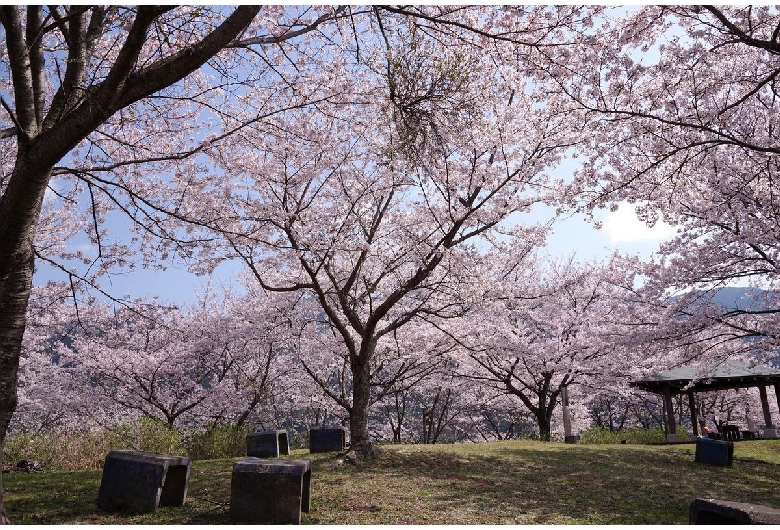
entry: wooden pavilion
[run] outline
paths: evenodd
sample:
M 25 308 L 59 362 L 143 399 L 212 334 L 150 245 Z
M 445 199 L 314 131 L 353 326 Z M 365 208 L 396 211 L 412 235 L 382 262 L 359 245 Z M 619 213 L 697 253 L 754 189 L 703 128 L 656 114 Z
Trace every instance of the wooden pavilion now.
M 697 370 L 693 367 L 683 367 L 651 375 L 646 378 L 629 382 L 630 386 L 663 396 L 666 414 L 667 441 L 680 441 L 675 432 L 676 423 L 673 410 L 672 397 L 684 393 L 688 395 L 693 434 L 699 436 L 697 415 L 693 393 L 730 389 L 757 387 L 759 390 L 765 425 L 764 438 L 777 438 L 777 432 L 771 417 L 766 387 L 773 386 L 780 410 L 780 368 L 764 365 L 751 366 L 747 363 L 735 361 L 727 361 L 717 367 L 708 371 Z

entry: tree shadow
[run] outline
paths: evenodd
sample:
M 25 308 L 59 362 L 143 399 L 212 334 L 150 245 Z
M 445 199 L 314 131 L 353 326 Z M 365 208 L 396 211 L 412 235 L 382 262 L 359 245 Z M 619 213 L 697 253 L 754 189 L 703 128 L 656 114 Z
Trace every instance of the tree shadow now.
M 731 467 L 718 467 L 694 462 L 694 450 L 666 452 L 639 447 L 615 449 L 610 447 L 590 448 L 580 446 L 575 449 L 564 448 L 554 451 L 510 447 L 483 455 L 478 454 L 464 455 L 416 452 L 388 459 L 382 466 L 414 483 L 423 477 L 434 484 L 428 503 L 433 512 L 446 513 L 456 507 L 461 511 L 485 514 L 479 522 L 508 523 L 525 523 L 676 524 L 687 523 L 690 503 L 697 497 L 716 498 L 780 507 L 780 495 L 776 487 L 780 474 L 780 465 L 756 460 L 736 460 Z

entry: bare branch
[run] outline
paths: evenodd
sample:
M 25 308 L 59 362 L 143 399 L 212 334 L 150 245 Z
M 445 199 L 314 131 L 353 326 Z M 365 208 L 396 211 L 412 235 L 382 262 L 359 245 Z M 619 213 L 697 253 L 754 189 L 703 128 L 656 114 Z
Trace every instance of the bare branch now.
M 278 44 L 313 31 L 326 21 L 334 20 L 340 17 L 349 6 L 339 6 L 331 13 L 327 13 L 320 16 L 313 22 L 297 30 L 289 30 L 278 36 L 254 37 L 235 41 L 227 45 L 228 48 L 241 48 L 253 45 L 259 45 Z

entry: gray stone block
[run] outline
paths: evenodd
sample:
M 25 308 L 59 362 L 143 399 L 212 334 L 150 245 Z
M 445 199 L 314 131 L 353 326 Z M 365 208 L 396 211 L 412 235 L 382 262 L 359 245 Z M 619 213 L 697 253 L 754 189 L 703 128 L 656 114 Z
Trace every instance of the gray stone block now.
M 346 448 L 346 435 L 344 427 L 312 427 L 310 430 L 310 453 L 319 453 L 326 452 L 341 451 Z
M 247 434 L 246 440 L 247 444 L 247 456 L 259 457 L 264 458 L 290 454 L 288 436 L 286 430 L 270 430 Z
M 248 457 L 234 464 L 232 473 L 230 507 L 230 518 L 237 522 L 261 524 L 300 524 L 301 511 L 309 512 L 311 504 L 311 460 L 272 460 Z
M 689 524 L 747 524 L 776 525 L 780 524 L 780 510 L 762 505 L 727 501 L 714 499 L 695 499 L 689 507 Z
M 156 511 L 159 506 L 182 506 L 186 500 L 191 463 L 189 458 L 142 451 L 120 450 L 110 452 L 105 460 L 97 502 L 98 509 L 107 511 L 124 510 L 142 513 Z

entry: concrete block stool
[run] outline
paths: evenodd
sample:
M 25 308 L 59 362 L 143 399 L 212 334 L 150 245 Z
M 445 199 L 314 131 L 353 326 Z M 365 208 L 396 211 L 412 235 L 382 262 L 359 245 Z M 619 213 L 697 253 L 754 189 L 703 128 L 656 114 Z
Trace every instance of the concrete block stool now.
M 695 499 L 689 507 L 689 524 L 703 525 L 742 524 L 775 525 L 780 524 L 780 510 L 762 505 L 727 501 L 714 499 Z
M 734 445 L 732 441 L 728 440 L 712 440 L 701 438 L 696 439 L 695 462 L 706 463 L 714 465 L 727 466 L 731 466 L 733 461 Z
M 271 460 L 254 457 L 247 457 L 233 464 L 231 486 L 230 509 L 230 518 L 237 522 L 271 524 L 300 524 L 301 511 L 310 512 L 311 470 L 311 460 Z
M 317 453 L 339 451 L 346 449 L 345 437 L 346 438 L 344 427 L 312 427 L 310 430 L 310 453 Z
M 97 502 L 98 508 L 105 511 L 122 510 L 137 512 L 155 512 L 159 506 L 182 506 L 186 500 L 191 462 L 189 458 L 149 452 L 128 450 L 110 451 L 105 460 Z
M 247 456 L 264 458 L 290 454 L 288 436 L 286 430 L 271 430 L 246 434 Z

